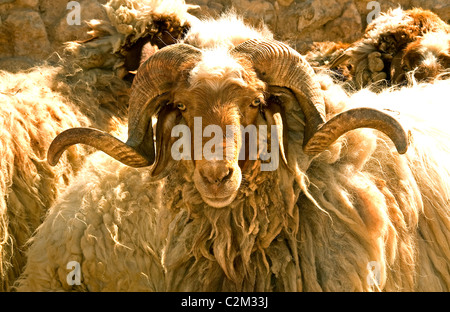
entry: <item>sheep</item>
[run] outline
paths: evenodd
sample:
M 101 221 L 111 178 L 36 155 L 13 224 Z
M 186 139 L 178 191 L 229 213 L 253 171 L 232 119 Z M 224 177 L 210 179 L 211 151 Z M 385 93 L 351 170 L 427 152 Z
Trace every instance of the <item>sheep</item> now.
M 404 83 L 412 82 L 411 75 L 415 81 L 432 80 L 443 78 L 442 74 L 448 73 L 450 48 L 450 26 L 443 21 L 435 14 L 430 11 L 417 8 L 409 10 L 404 10 L 397 8 L 382 14 L 367 26 L 364 37 L 353 44 L 326 67 L 331 69 L 346 65 L 351 67 L 352 84 L 358 89 L 372 84 L 379 85 L 398 85 Z
M 412 75 L 416 80 L 423 81 L 429 80 L 432 81 L 437 78 L 441 79 L 447 76 L 450 70 L 450 33 L 440 32 L 429 32 L 407 45 L 402 56 L 393 60 L 391 71 L 391 75 L 393 83 L 400 84 L 405 80 L 412 81 L 407 75 Z
M 430 112 L 439 111 L 445 102 L 432 100 L 437 94 L 446 94 L 450 82 L 446 80 L 377 94 L 364 90 L 350 96 L 328 77 L 316 75 L 301 55 L 287 45 L 259 33 L 237 19 L 230 25 L 222 23 L 224 36 L 212 45 L 205 33 L 188 33 L 186 38 L 204 38 L 194 44 L 188 40 L 160 49 L 139 67 L 130 92 L 128 127 L 124 127 L 119 138 L 92 128 L 70 128 L 54 138 L 46 159 L 54 166 L 67 147 L 81 142 L 103 151 L 91 155 L 65 192 L 50 209 L 46 219 L 38 228 L 27 252 L 27 264 L 14 288 L 19 291 L 75 290 L 75 291 L 372 291 L 450 290 L 450 211 L 448 207 L 450 168 L 439 161 L 449 156 L 448 136 L 438 128 L 447 125 L 445 119 L 419 121 L 424 103 L 435 106 Z M 202 135 L 213 135 L 205 129 L 212 125 L 220 133 L 213 158 L 197 155 L 198 147 L 204 151 L 209 142 Z M 245 130 L 254 126 L 265 143 L 259 146 L 256 160 L 252 159 Z M 361 106 L 363 102 L 379 108 L 379 103 L 395 103 L 401 122 L 391 112 Z M 262 170 L 269 148 L 271 157 L 279 158 L 279 164 L 271 170 Z M 226 29 L 251 28 L 247 39 Z M 230 125 L 235 130 L 229 134 L 225 128 Z M 189 128 L 182 136 L 176 130 Z M 174 147 L 183 142 L 183 151 Z
M 60 67 L 43 66 L 15 74 L 4 72 L 0 73 L 1 82 L 0 99 L 2 106 L 0 110 L 1 134 L 1 190 L 2 198 L 0 202 L 0 290 L 7 290 L 19 275 L 25 262 L 24 245 L 41 222 L 47 209 L 54 201 L 80 167 L 87 153 L 82 147 L 71 151 L 58 167 L 53 168 L 47 164 L 45 152 L 51 142 L 52 138 L 68 126 L 95 126 L 113 131 L 116 123 L 125 118 L 127 102 L 125 98 L 120 99 L 120 94 L 128 85 L 110 75 L 111 80 L 103 86 L 110 92 L 109 98 L 95 99 L 95 95 L 102 94 L 101 83 L 97 83 L 96 87 L 81 86 L 75 87 L 59 73 Z M 81 89 L 87 94 L 80 96 L 75 92 Z M 109 83 L 116 87 L 112 90 L 107 88 Z M 81 97 L 83 101 L 78 101 L 77 97 Z M 90 96 L 87 91 L 94 92 Z M 107 76 L 103 76 L 104 82 Z M 110 105 L 110 109 L 105 105 Z
M 54 137 L 68 127 L 92 126 L 113 133 L 127 120 L 128 101 L 130 85 L 128 71 L 133 69 L 133 58 L 140 58 L 132 53 L 142 41 L 156 46 L 165 37 L 178 38 L 187 26 L 187 7 L 182 0 L 173 2 L 113 0 L 105 5 L 109 21 L 90 21 L 92 38 L 83 42 L 68 42 L 63 55 L 51 58 L 45 64 L 34 64 L 30 69 L 16 73 L 0 71 L 0 100 L 2 104 L 0 111 L 0 126 L 1 138 L 0 189 L 2 196 L 0 203 L 0 291 L 8 291 L 19 275 L 25 264 L 26 243 L 43 220 L 47 210 L 65 189 L 92 149 L 78 148 L 71 150 L 57 167 L 48 166 L 46 159 L 46 151 Z M 166 21 L 162 26 L 160 20 Z M 140 9 L 136 14 L 135 7 Z M 129 23 L 126 28 L 125 21 Z

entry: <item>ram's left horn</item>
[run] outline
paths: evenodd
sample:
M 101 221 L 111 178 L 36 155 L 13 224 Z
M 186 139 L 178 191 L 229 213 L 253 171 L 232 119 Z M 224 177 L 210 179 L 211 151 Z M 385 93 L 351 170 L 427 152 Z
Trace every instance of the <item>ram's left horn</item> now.
M 390 138 L 396 147 L 398 153 L 402 154 L 406 153 L 409 142 L 408 135 L 400 123 L 393 117 L 388 114 L 378 110 L 370 108 L 355 108 L 341 113 L 335 116 L 325 123 L 312 137 L 304 149 L 307 154 L 317 154 L 323 151 L 341 136 L 347 132 L 359 128 L 371 128 L 382 132 Z
M 51 166 L 55 166 L 58 162 L 63 152 L 69 147 L 76 144 L 84 144 L 95 148 L 102 151 L 112 157 L 128 166 L 135 167 L 143 167 L 151 165 L 154 161 L 154 159 L 148 159 L 134 148 L 105 132 L 96 129 L 88 128 L 73 128 L 64 131 L 57 136 L 52 142 L 48 150 L 47 157 L 48 162 Z

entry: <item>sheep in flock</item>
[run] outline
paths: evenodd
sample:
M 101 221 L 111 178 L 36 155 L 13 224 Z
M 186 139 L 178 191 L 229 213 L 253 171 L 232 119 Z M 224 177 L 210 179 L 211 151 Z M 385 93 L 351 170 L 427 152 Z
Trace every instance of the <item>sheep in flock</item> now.
M 416 81 L 433 81 L 437 78 L 442 78 L 450 72 L 450 26 L 443 21 L 435 14 L 430 11 L 417 8 L 409 10 L 404 10 L 397 8 L 382 14 L 371 23 L 367 27 L 363 38 L 353 44 L 334 60 L 329 63 L 327 67 L 331 69 L 338 69 L 344 67 L 350 67 L 350 73 L 352 84 L 358 89 L 374 83 L 387 82 L 392 85 Z
M 0 71 L 0 131 L 1 135 L 0 154 L 0 189 L 2 196 L 0 203 L 0 291 L 8 290 L 20 274 L 25 263 L 25 244 L 42 221 L 47 210 L 59 195 L 67 186 L 74 175 L 80 168 L 89 150 L 82 148 L 72 149 L 57 167 L 48 166 L 46 159 L 46 152 L 52 140 L 56 135 L 69 127 L 91 126 L 113 133 L 118 126 L 127 121 L 128 95 L 131 83 L 123 79 L 127 72 L 126 68 L 133 69 L 129 60 L 133 58 L 133 50 L 137 42 L 152 42 L 155 46 L 168 35 L 178 38 L 187 24 L 187 7 L 183 1 L 172 1 L 163 5 L 157 1 L 142 1 L 134 4 L 134 8 L 142 7 L 134 16 L 138 21 L 136 29 L 152 28 L 144 33 L 131 33 L 123 27 L 127 17 L 122 5 L 127 1 L 111 1 L 105 6 L 110 21 L 91 21 L 93 39 L 83 42 L 72 42 L 67 45 L 66 55 L 58 62 L 49 62 L 18 73 Z M 164 25 L 159 25 L 158 20 L 165 20 Z
M 439 113 L 447 103 L 433 100 L 447 93 L 450 81 L 445 80 L 375 94 L 365 89 L 350 96 L 327 76 L 316 75 L 304 58 L 288 46 L 273 39 L 266 29 L 259 31 L 243 24 L 239 17 L 225 16 L 217 20 L 196 21 L 182 42 L 160 49 L 141 65 L 133 82 L 129 103 L 128 136 L 126 143 L 107 133 L 93 128 L 71 128 L 57 136 L 48 150 L 48 160 L 53 166 L 69 146 L 81 143 L 103 151 L 90 155 L 75 179 L 52 207 L 30 242 L 25 269 L 15 285 L 17 291 L 73 290 L 86 291 L 361 291 L 381 290 L 388 291 L 450 290 L 450 233 L 448 135 L 441 130 L 448 123 Z M 251 143 L 258 140 L 257 157 L 252 158 Z M 387 105 L 391 111 L 379 111 L 380 103 Z M 394 109 L 402 122 L 391 115 Z M 426 119 L 426 112 L 433 112 L 432 118 Z

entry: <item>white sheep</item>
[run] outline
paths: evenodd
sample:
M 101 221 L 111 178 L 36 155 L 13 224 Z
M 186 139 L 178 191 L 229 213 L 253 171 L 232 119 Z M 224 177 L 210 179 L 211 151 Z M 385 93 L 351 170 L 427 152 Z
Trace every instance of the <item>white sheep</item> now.
M 46 151 L 54 137 L 68 127 L 92 126 L 113 133 L 126 119 L 130 83 L 122 79 L 127 73 L 125 68 L 128 55 L 136 41 L 146 36 L 150 42 L 162 32 L 176 36 L 178 29 L 187 26 L 186 16 L 188 7 L 181 1 L 164 2 L 160 1 L 114 1 L 109 2 L 105 7 L 110 21 L 91 21 L 93 39 L 83 42 L 72 42 L 67 44 L 66 54 L 57 61 L 33 67 L 27 71 L 12 73 L 5 71 L 0 71 L 0 131 L 1 135 L 0 146 L 0 190 L 2 197 L 0 201 L 0 291 L 8 290 L 22 270 L 25 263 L 26 242 L 45 217 L 46 211 L 65 188 L 79 169 L 90 150 L 79 148 L 72 149 L 57 167 L 48 166 L 46 159 Z M 160 27 L 154 23 L 159 19 L 163 19 L 167 22 Z M 124 32 L 125 20 L 129 22 L 128 27 Z M 136 14 L 135 8 L 141 9 Z
M 0 100 L 2 104 L 0 111 L 1 150 L 2 158 L 0 166 L 1 170 L 0 231 L 0 290 L 7 290 L 20 273 L 25 261 L 24 252 L 26 242 L 43 219 L 47 210 L 67 185 L 84 160 L 88 152 L 83 148 L 73 149 L 58 167 L 52 167 L 47 164 L 45 151 L 50 144 L 53 137 L 69 126 L 93 126 L 114 132 L 116 126 L 126 120 L 128 83 L 115 76 L 111 71 L 95 74 L 97 81 L 92 85 L 88 74 L 85 79 L 80 78 L 72 83 L 61 66 L 45 66 L 35 67 L 26 72 L 15 73 L 1 72 Z
M 78 143 L 94 146 L 120 161 L 113 161 L 103 153 L 90 154 L 84 167 L 52 208 L 30 243 L 26 268 L 15 286 L 18 291 L 76 290 L 93 291 L 354 291 L 383 290 L 387 291 L 450 290 L 450 251 L 449 168 L 443 160 L 448 158 L 449 138 L 440 127 L 446 126 L 446 119 L 425 119 L 423 104 L 430 113 L 442 111 L 447 103 L 432 100 L 447 93 L 450 81 L 376 94 L 364 90 L 350 97 L 326 77 L 317 77 L 300 55 L 286 45 L 268 38 L 266 34 L 249 31 L 251 38 L 240 37 L 236 43 L 225 38 L 204 50 L 199 42 L 211 42 L 206 38 L 195 42 L 196 48 L 188 41 L 162 49 L 149 58 L 139 69 L 131 91 L 127 143 L 96 129 L 78 128 L 65 131 L 52 142 L 47 159 L 54 164 L 68 146 Z M 230 158 L 209 160 L 204 157 L 175 161 L 170 149 L 177 140 L 172 133 L 175 125 L 186 125 L 193 131 L 200 115 L 204 131 L 209 126 L 258 126 L 277 125 L 276 132 L 269 132 L 267 139 L 272 155 L 282 160 L 274 171 L 260 170 L 267 159 L 238 159 L 241 149 L 247 150 L 249 142 L 237 133 L 219 138 Z M 358 108 L 366 103 L 395 109 L 410 132 L 410 138 L 398 121 L 385 112 L 369 108 Z M 200 26 L 201 34 L 191 33 L 186 38 L 199 38 L 205 34 Z M 233 29 L 245 27 L 234 18 Z M 366 126 L 380 130 L 367 129 L 349 130 Z
M 450 66 L 450 26 L 431 11 L 416 8 L 409 10 L 404 10 L 397 8 L 382 14 L 368 25 L 363 38 L 353 43 L 338 57 L 327 66 L 333 69 L 345 66 L 351 68 L 352 82 L 357 89 L 383 81 L 393 85 L 416 81 L 434 80 L 438 78 L 442 78 L 442 74 L 448 73 Z

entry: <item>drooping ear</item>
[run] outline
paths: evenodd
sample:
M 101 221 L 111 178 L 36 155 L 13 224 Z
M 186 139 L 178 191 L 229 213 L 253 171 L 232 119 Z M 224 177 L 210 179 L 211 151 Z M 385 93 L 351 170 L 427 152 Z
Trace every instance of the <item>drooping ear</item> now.
M 173 128 L 180 123 L 182 117 L 180 111 L 172 106 L 168 94 L 164 94 L 153 99 L 149 104 L 148 108 L 141 117 L 141 122 L 146 125 L 147 130 L 141 142 L 135 145 L 129 143 L 134 138 L 130 135 L 128 144 L 133 146 L 143 155 L 154 154 L 154 161 L 150 169 L 150 173 L 155 180 L 164 178 L 170 171 L 176 162 L 171 155 L 171 147 L 176 139 L 172 137 L 171 133 Z M 152 125 L 155 118 L 156 124 Z
M 128 140 L 124 142 L 105 132 L 90 128 L 74 128 L 66 130 L 57 136 L 50 145 L 47 155 L 47 160 L 52 166 L 56 165 L 62 153 L 70 146 L 76 144 L 85 144 L 102 151 L 126 165 L 137 168 L 153 166 L 150 171 L 154 177 L 161 177 L 168 172 L 166 164 L 170 162 L 169 156 L 164 148 L 170 141 L 171 136 L 168 131 L 177 120 L 177 113 L 172 111 L 170 106 L 165 106 L 168 102 L 168 94 L 179 78 L 180 72 L 188 68 L 192 68 L 201 57 L 202 53 L 199 49 L 185 44 L 180 43 L 165 47 L 153 55 L 139 67 L 130 92 L 130 99 L 128 125 Z M 159 153 L 155 149 L 152 121 L 153 117 L 160 118 L 158 139 Z M 158 157 L 158 165 L 154 165 Z
M 155 144 L 156 158 L 151 173 L 155 179 L 161 179 L 167 175 L 176 163 L 176 162 L 172 156 L 171 151 L 172 144 L 176 141 L 177 138 L 172 137 L 172 129 L 178 124 L 179 124 L 182 118 L 180 111 L 172 106 L 172 104 L 168 104 L 163 106 L 157 115 L 157 119 L 155 133 Z
M 268 127 L 270 130 L 272 125 L 276 125 L 278 130 L 277 137 L 278 135 L 279 148 L 280 154 L 284 164 L 289 168 L 287 159 L 288 151 L 288 127 L 286 119 L 286 115 L 285 111 L 287 107 L 291 107 L 296 100 L 295 96 L 289 89 L 280 87 L 269 87 L 269 94 L 266 101 L 266 106 L 264 109 L 264 115 L 266 120 L 268 124 Z
M 62 153 L 70 146 L 77 144 L 83 144 L 91 146 L 102 151 L 126 165 L 137 168 L 144 167 L 149 167 L 150 174 L 156 180 L 164 178 L 171 170 L 176 162 L 171 155 L 171 147 L 175 140 L 171 135 L 173 127 L 181 122 L 182 116 L 178 109 L 176 109 L 165 99 L 165 95 L 152 100 L 151 109 L 146 110 L 142 116 L 142 121 L 145 125 L 145 132 L 139 144 L 130 144 L 134 141 L 124 143 L 118 139 L 109 134 L 99 130 L 90 128 L 72 128 L 65 131 L 60 134 L 54 139 L 49 148 L 47 157 L 48 161 L 52 166 L 56 165 Z M 154 116 L 156 119 L 156 125 L 154 128 L 152 122 Z

